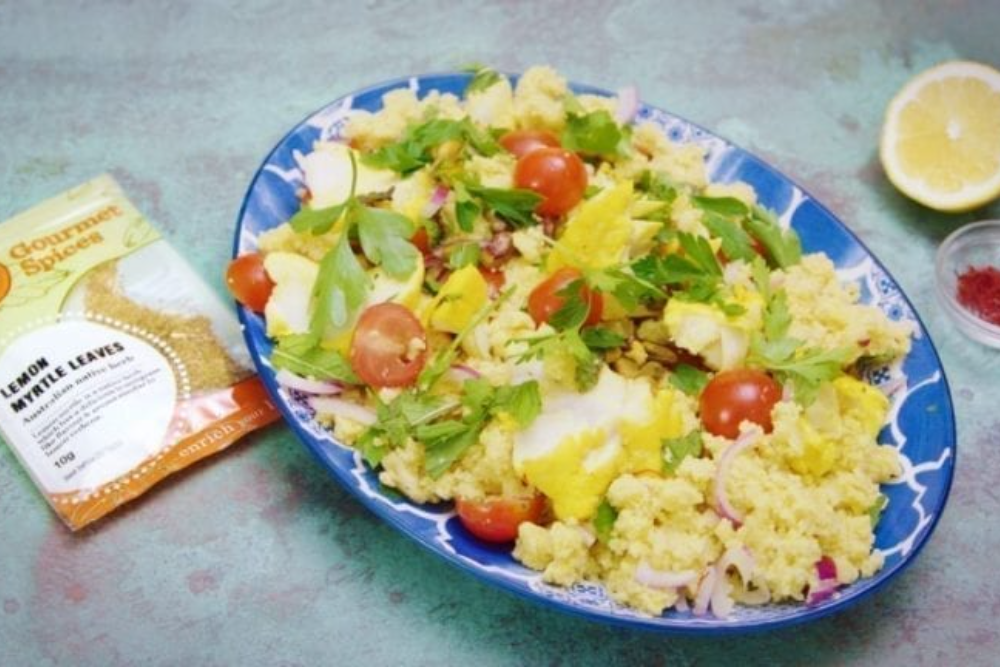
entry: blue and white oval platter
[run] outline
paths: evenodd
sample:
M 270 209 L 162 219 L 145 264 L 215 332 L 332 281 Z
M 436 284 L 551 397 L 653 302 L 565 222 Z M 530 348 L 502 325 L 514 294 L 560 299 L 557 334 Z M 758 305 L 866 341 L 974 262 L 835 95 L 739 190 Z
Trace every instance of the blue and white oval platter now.
M 260 375 L 292 429 L 328 472 L 380 517 L 425 548 L 479 578 L 540 603 L 593 620 L 672 633 L 719 634 L 776 628 L 815 619 L 842 609 L 877 591 L 910 564 L 929 538 L 944 508 L 953 476 L 956 441 L 952 402 L 938 355 L 924 327 L 895 281 L 852 233 L 825 208 L 779 172 L 752 155 L 688 121 L 651 106 L 641 105 L 637 119 L 656 122 L 674 142 L 694 142 L 704 147 L 710 179 L 719 182 L 745 181 L 754 187 L 762 204 L 778 213 L 783 224 L 792 226 L 800 235 L 805 252 L 824 251 L 834 262 L 842 280 L 858 283 L 863 300 L 878 306 L 893 319 L 912 321 L 915 333 L 911 353 L 898 363 L 866 370 L 867 379 L 891 397 L 890 421 L 880 435 L 880 441 L 899 448 L 904 475 L 882 489 L 889 500 L 877 528 L 875 548 L 885 555 L 885 567 L 874 576 L 839 590 L 835 597 L 815 606 L 783 604 L 738 608 L 729 618 L 695 617 L 688 612 L 669 611 L 659 618 L 642 615 L 611 600 L 600 584 L 581 584 L 566 589 L 542 583 L 539 573 L 523 567 L 512 558 L 509 549 L 485 545 L 470 536 L 462 527 L 448 504 L 432 506 L 414 504 L 383 488 L 354 451 L 334 440 L 329 432 L 316 424 L 308 406 L 276 384 L 269 360 L 271 347 L 262 318 L 241 308 L 246 340 Z M 239 214 L 233 253 L 254 252 L 259 234 L 288 220 L 300 208 L 296 193 L 302 183 L 295 155 L 308 153 L 316 139 L 337 138 L 353 110 L 378 111 L 384 92 L 406 86 L 421 96 L 432 90 L 461 96 L 471 75 L 451 73 L 412 77 L 380 84 L 338 99 L 297 124 L 269 154 L 251 182 Z M 611 94 L 586 85 L 572 85 L 575 93 Z

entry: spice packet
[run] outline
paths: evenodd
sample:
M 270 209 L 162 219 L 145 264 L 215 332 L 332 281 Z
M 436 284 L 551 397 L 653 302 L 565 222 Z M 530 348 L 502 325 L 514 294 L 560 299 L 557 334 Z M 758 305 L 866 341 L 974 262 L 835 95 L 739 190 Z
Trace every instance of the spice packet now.
M 182 258 L 130 202 L 112 177 L 104 175 L 0 224 L 0 432 L 61 519 L 75 531 L 138 496 L 169 475 L 227 447 L 242 436 L 277 419 L 278 413 L 253 371 L 233 315 Z

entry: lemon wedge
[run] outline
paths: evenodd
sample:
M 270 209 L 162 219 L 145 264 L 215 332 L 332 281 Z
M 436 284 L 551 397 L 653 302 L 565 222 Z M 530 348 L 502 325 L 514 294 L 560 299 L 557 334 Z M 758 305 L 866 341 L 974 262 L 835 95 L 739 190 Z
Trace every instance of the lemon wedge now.
M 881 135 L 880 158 L 889 180 L 903 193 L 922 204 L 941 211 L 959 212 L 980 206 L 1000 196 L 1000 71 L 979 63 L 967 61 L 953 61 L 939 65 L 920 74 L 905 85 L 888 106 Z

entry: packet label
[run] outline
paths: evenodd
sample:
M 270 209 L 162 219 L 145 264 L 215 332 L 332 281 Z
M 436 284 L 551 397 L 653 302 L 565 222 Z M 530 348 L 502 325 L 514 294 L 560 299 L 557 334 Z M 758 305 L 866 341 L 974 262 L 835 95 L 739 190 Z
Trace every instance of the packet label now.
M 226 447 L 245 434 L 275 420 L 279 415 L 252 371 L 233 315 L 134 207 L 110 177 L 103 176 L 40 205 L 0 225 L 0 432 L 62 519 L 76 530 L 138 495 L 168 475 Z

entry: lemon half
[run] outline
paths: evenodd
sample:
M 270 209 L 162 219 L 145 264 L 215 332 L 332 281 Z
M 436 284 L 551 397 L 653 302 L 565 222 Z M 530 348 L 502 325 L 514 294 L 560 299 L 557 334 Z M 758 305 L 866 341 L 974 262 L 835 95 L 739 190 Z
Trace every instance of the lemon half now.
M 951 61 L 922 72 L 906 84 L 890 103 L 887 109 L 880 142 L 880 159 L 890 181 L 903 193 L 920 203 L 937 210 L 958 212 L 978 207 L 1000 196 L 1000 71 L 983 64 L 967 61 Z

